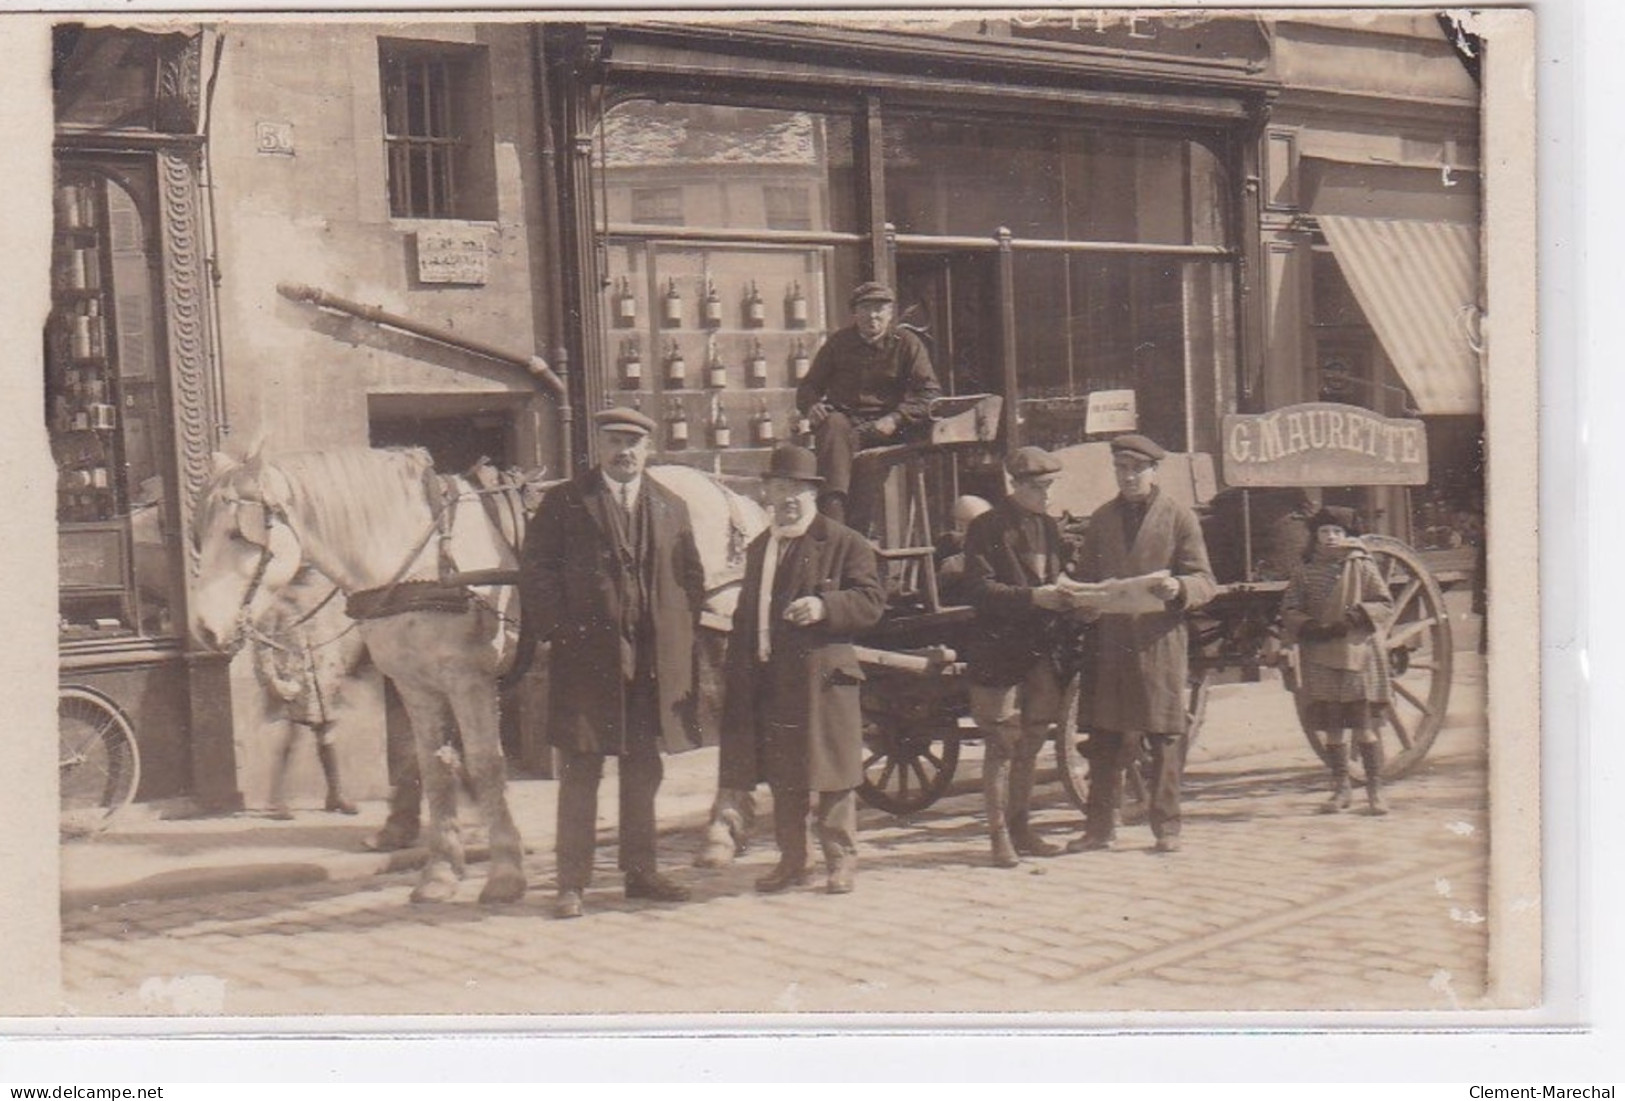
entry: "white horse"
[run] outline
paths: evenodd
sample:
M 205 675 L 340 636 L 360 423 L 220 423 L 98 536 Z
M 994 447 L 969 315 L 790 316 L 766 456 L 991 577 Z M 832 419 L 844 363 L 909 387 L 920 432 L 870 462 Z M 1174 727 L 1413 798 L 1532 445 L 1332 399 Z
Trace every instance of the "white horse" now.
M 219 454 L 194 516 L 199 566 L 193 613 L 193 633 L 205 644 L 235 652 L 248 637 L 276 594 L 307 563 L 343 589 L 375 666 L 394 682 L 408 711 L 429 810 L 428 859 L 412 900 L 439 901 L 453 897 L 464 865 L 456 812 L 453 729 L 461 736 L 462 764 L 490 833 L 491 868 L 480 902 L 516 901 L 525 891 L 519 836 L 507 807 L 498 722 L 497 678 L 511 660 L 517 635 L 517 592 L 512 586 L 450 587 L 441 580 L 452 573 L 491 570 L 515 578 L 524 516 L 511 505 L 518 491 L 502 490 L 490 510 L 480 505 L 494 495 L 462 478 L 436 476 L 427 453 L 354 448 L 233 461 Z M 708 587 L 706 621 L 720 627 L 730 620 L 743 570 L 743 548 L 766 523 L 761 507 L 687 467 L 655 467 L 649 472 L 688 501 Z

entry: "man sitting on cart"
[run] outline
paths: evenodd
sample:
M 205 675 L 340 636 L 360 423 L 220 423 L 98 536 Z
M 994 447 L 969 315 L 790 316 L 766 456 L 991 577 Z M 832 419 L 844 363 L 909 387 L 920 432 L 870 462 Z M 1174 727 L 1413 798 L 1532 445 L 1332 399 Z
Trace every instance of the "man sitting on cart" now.
M 895 297 L 889 286 L 869 281 L 856 287 L 849 299 L 854 323 L 833 333 L 816 354 L 806 378 L 797 386 L 796 405 L 812 426 L 819 475 L 825 480 L 819 495 L 819 510 L 838 522 L 846 522 L 854 458 L 861 448 L 906 442 L 927 421 L 929 405 L 941 390 L 923 342 L 912 332 L 892 326 Z
M 1148 816 L 1159 853 L 1180 849 L 1181 740 L 1188 729 L 1186 702 L 1188 665 L 1186 612 L 1210 601 L 1217 588 L 1196 514 L 1161 492 L 1157 484 L 1158 465 L 1166 456 L 1164 449 L 1142 434 L 1118 436 L 1111 444 L 1114 473 L 1120 493 L 1091 514 L 1080 551 L 1077 571 L 1084 582 L 1140 577 L 1159 608 L 1126 614 L 1100 614 L 1096 633 L 1095 658 L 1080 695 L 1080 725 L 1089 731 L 1090 785 L 1084 834 L 1067 845 L 1071 853 L 1111 848 L 1125 765 L 1137 757 L 1141 736 L 1149 743 L 1153 771 Z

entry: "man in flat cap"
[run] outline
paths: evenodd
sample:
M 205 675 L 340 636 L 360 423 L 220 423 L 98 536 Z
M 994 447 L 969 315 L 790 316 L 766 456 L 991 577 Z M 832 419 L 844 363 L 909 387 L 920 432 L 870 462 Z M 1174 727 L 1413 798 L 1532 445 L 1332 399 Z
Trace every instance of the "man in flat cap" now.
M 1157 485 L 1158 466 L 1166 452 L 1143 434 L 1116 437 L 1110 445 L 1119 494 L 1091 515 L 1080 552 L 1077 571 L 1084 582 L 1168 572 L 1153 584 L 1153 595 L 1164 602 L 1160 609 L 1138 614 L 1102 614 L 1096 634 L 1097 656 L 1081 692 L 1080 725 L 1089 730 L 1090 786 L 1084 834 L 1067 845 L 1072 852 L 1107 849 L 1114 841 L 1114 816 L 1121 798 L 1124 767 L 1137 757 L 1141 737 L 1149 744 L 1153 771 L 1148 816 L 1159 853 L 1180 849 L 1181 741 L 1187 730 L 1187 649 L 1186 612 L 1211 600 L 1216 588 L 1200 526 L 1194 512 L 1170 499 Z
M 866 282 L 856 287 L 849 298 L 853 323 L 833 333 L 819 350 L 805 379 L 797 387 L 796 404 L 812 426 L 820 473 L 825 480 L 819 495 L 819 508 L 838 522 L 846 522 L 854 454 L 860 449 L 905 441 L 927 419 L 929 403 L 941 391 L 924 344 L 910 331 L 893 327 L 895 295 L 884 283 Z
M 972 521 L 966 535 L 964 593 L 976 611 L 978 628 L 966 645 L 972 716 L 985 741 L 984 798 L 995 867 L 1016 868 L 1022 856 L 1057 856 L 1063 848 L 1041 838 L 1030 825 L 1029 808 L 1037 754 L 1060 716 L 1064 679 L 1059 660 L 1070 602 L 1057 586 L 1064 550 L 1059 524 L 1048 512 L 1050 492 L 1063 467 L 1053 455 L 1037 447 L 1021 447 L 1006 459 L 1011 491 L 1001 503 Z
M 685 502 L 644 474 L 655 422 L 637 410 L 616 407 L 595 415 L 599 465 L 548 491 L 528 527 L 522 562 L 523 617 L 540 641 L 551 642 L 548 738 L 561 760 L 557 834 L 558 890 L 556 917 L 579 917 L 593 869 L 599 783 L 606 755 L 619 757 L 619 860 L 626 897 L 674 902 L 686 900 L 689 890 L 657 872 L 654 807 L 663 772 L 660 754 L 699 745 L 695 723 L 694 641 L 704 593 L 704 577 Z
M 757 891 L 776 894 L 808 879 L 807 823 L 809 808 L 826 863 L 828 893 L 843 894 L 853 890 L 856 865 L 856 789 L 863 780 L 862 720 L 859 693 L 864 676 L 851 641 L 879 621 L 886 603 L 875 554 L 865 538 L 816 511 L 816 491 L 822 481 L 812 451 L 786 443 L 773 450 L 763 481 L 772 522 L 747 548 L 745 572 L 729 644 L 719 765 L 719 787 L 749 791 L 765 779 L 773 794 L 775 838 L 781 855 L 777 867 L 756 882 Z

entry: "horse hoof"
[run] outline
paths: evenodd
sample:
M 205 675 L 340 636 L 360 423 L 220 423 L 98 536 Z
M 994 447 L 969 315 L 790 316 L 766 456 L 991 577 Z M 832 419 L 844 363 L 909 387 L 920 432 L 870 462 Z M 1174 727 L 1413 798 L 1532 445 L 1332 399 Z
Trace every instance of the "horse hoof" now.
M 456 896 L 457 884 L 453 881 L 446 881 L 437 879 L 420 883 L 413 890 L 410 897 L 412 903 L 441 903 L 450 901 Z
M 523 897 L 527 885 L 523 875 L 516 872 L 494 872 L 488 879 L 479 896 L 479 903 L 484 904 L 500 904 L 517 902 Z

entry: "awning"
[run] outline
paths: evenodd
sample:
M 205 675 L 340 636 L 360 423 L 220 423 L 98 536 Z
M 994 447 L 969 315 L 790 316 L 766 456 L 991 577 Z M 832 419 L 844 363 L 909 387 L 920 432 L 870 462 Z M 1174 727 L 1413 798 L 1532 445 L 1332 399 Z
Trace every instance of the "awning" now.
M 1482 386 L 1479 359 L 1468 338 L 1478 307 L 1478 240 L 1475 226 L 1437 221 L 1412 221 L 1319 215 L 1317 219 L 1361 308 L 1423 415 L 1476 414 L 1482 411 Z

